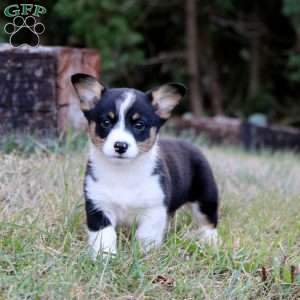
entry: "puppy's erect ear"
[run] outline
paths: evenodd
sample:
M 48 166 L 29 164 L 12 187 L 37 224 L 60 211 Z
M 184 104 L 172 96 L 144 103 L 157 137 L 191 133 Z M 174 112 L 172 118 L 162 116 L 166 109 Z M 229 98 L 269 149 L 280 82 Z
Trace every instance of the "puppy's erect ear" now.
M 174 108 L 180 101 L 186 93 L 186 89 L 184 85 L 177 83 L 169 83 L 163 85 L 148 92 L 150 95 L 151 102 L 152 104 L 155 108 L 158 115 L 163 119 L 167 119 L 171 116 L 171 112 Z
M 78 73 L 71 76 L 71 81 L 79 98 L 80 102 L 80 107 L 83 112 L 86 112 L 92 109 L 99 100 L 104 89 L 105 89 L 103 85 L 98 82 L 97 79 L 92 76 L 85 74 Z

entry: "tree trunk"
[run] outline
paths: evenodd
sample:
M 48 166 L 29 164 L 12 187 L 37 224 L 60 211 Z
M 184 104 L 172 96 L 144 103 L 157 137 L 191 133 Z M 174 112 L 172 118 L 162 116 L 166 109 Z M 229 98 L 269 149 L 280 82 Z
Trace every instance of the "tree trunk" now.
M 218 72 L 218 68 L 215 58 L 214 60 L 214 55 L 211 42 L 209 42 L 208 60 L 209 66 L 208 64 L 208 69 L 210 80 L 210 95 L 212 103 L 212 108 L 214 115 L 222 115 L 223 113 L 223 100 L 222 91 L 219 79 Z
M 198 61 L 199 62 L 198 56 L 197 39 L 198 34 L 197 29 L 197 13 L 196 0 L 186 0 L 185 3 L 186 35 L 187 57 L 187 65 L 189 78 L 190 100 L 191 110 L 194 115 L 199 116 L 203 113 L 203 101 L 200 89 L 200 77 Z
M 212 75 L 211 80 L 211 88 L 212 106 L 214 115 L 223 115 L 223 110 L 222 106 L 223 100 L 222 93 L 220 85 L 217 74 L 217 70 L 215 64 L 211 66 L 211 71 Z
M 249 78 L 249 86 L 248 97 L 252 98 L 256 96 L 258 93 L 260 89 L 261 78 L 260 65 L 261 61 L 260 60 L 260 41 L 259 37 L 257 33 L 252 33 L 252 34 L 250 42 L 251 43 L 250 48 L 250 66 L 249 73 L 250 71 Z

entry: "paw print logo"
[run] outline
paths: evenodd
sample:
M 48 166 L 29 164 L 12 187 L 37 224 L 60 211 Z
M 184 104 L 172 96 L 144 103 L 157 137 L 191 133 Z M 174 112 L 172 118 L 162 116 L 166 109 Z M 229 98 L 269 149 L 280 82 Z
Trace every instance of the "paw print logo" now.
M 28 16 L 25 18 L 21 16 L 16 16 L 11 23 L 7 23 L 4 28 L 5 33 L 10 34 L 10 44 L 14 47 L 18 47 L 26 45 L 33 47 L 38 47 L 40 40 L 39 36 L 45 31 L 45 26 L 41 23 L 36 21 L 36 19 L 32 16 Z

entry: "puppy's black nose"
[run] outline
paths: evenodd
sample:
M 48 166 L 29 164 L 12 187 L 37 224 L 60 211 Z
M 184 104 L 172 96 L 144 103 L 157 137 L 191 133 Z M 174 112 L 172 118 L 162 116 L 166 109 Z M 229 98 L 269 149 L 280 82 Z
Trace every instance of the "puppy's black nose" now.
M 122 154 L 126 152 L 128 148 L 128 144 L 125 142 L 115 142 L 114 146 L 115 152 L 120 153 L 118 154 Z

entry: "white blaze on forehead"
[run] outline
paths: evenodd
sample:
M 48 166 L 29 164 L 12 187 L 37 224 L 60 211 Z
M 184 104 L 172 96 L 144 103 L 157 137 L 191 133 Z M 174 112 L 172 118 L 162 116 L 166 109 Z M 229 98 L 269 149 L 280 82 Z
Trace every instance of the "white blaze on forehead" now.
M 128 110 L 132 105 L 136 99 L 135 93 L 132 91 L 128 91 L 123 94 L 122 95 L 123 99 L 117 110 L 119 110 L 119 120 L 117 126 L 123 129 L 125 128 L 125 117 Z
M 107 137 L 105 142 L 103 146 L 103 153 L 109 157 L 112 157 L 116 155 L 115 151 L 114 146 L 116 142 L 124 142 L 128 144 L 128 150 L 123 155 L 123 157 L 132 158 L 136 157 L 138 154 L 138 148 L 134 137 L 130 131 L 126 130 L 125 123 L 125 118 L 126 114 L 136 99 L 136 96 L 134 92 L 129 90 L 122 94 L 120 100 L 116 104 L 116 109 L 118 113 L 118 121 Z

